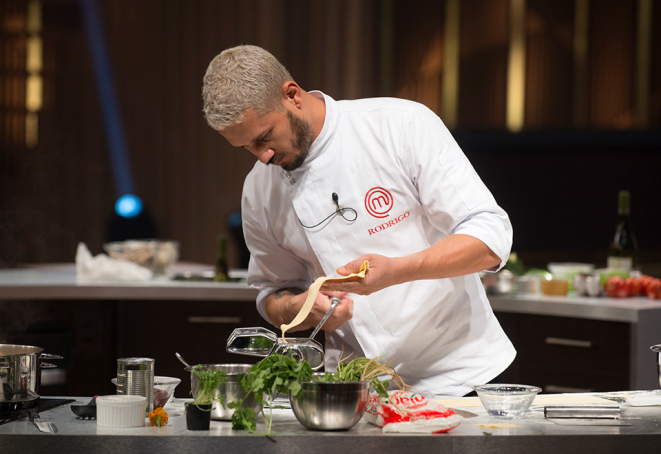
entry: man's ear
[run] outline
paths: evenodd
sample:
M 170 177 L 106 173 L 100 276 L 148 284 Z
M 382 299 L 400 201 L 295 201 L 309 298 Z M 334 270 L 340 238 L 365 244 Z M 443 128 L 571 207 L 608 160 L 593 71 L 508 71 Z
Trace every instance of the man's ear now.
M 282 89 L 282 97 L 283 103 L 292 103 L 294 107 L 301 109 L 302 102 L 301 89 L 296 82 L 292 81 L 288 81 L 283 84 Z

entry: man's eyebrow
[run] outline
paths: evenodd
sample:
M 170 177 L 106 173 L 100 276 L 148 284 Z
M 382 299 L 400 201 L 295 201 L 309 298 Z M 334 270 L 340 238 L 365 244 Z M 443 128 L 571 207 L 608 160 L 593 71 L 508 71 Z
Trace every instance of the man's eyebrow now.
M 251 141 L 256 142 L 264 139 L 273 129 L 273 127 L 271 127 L 263 131 Z

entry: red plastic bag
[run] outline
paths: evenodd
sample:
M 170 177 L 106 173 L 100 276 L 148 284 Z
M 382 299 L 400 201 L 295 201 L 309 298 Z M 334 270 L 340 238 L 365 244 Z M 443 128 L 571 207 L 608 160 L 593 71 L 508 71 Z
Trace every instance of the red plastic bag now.
M 442 433 L 452 429 L 460 424 L 462 417 L 443 405 L 436 403 L 417 393 L 398 391 L 389 391 L 389 398 L 381 398 L 376 392 L 370 396 L 364 417 L 366 421 L 383 428 L 383 432 L 432 433 Z

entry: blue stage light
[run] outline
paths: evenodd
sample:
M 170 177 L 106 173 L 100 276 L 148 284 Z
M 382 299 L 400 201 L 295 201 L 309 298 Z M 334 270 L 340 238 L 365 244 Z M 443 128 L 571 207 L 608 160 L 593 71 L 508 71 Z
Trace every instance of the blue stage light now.
M 116 213 L 120 216 L 128 218 L 134 217 L 141 213 L 143 208 L 143 204 L 142 200 L 138 197 L 134 195 L 130 194 L 126 194 L 119 198 L 116 203 L 115 206 Z

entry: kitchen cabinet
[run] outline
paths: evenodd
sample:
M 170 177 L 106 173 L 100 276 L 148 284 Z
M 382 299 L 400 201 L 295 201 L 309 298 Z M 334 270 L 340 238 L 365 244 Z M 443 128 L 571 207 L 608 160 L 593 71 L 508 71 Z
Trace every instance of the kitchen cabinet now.
M 517 358 L 502 377 L 508 381 L 542 386 L 546 392 L 576 392 L 590 390 L 599 391 L 659 389 L 659 379 L 655 354 L 650 351 L 650 346 L 661 343 L 661 302 L 644 297 L 628 298 L 582 297 L 570 294 L 566 297 L 535 295 L 517 295 L 489 296 L 490 302 L 495 314 L 517 350 Z
M 632 328 L 629 323 L 540 315 L 497 312 L 497 317 L 517 350 L 517 356 L 514 362 L 503 375 L 503 380 L 509 382 L 531 384 L 542 387 L 543 391 L 551 393 L 613 391 L 630 389 L 629 379 L 630 375 L 630 332 Z

